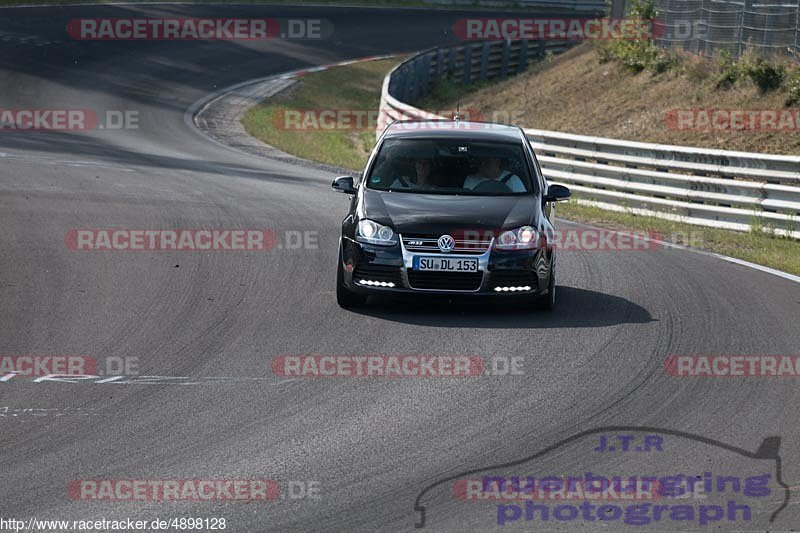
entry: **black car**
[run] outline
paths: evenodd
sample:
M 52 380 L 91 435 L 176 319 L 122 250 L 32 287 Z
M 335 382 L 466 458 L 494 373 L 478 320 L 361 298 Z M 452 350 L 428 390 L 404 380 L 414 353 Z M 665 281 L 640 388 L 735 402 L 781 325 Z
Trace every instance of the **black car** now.
M 332 189 L 353 196 L 348 215 L 343 219 L 337 270 L 337 302 L 344 308 L 364 305 L 369 294 L 401 294 L 436 293 L 448 295 L 498 295 L 529 299 L 535 306 L 550 309 L 555 305 L 555 252 L 553 248 L 553 202 L 569 198 L 570 190 L 560 185 L 548 185 L 522 128 L 497 124 L 455 121 L 406 121 L 394 123 L 382 134 L 369 158 L 360 184 L 347 175 L 333 180 Z

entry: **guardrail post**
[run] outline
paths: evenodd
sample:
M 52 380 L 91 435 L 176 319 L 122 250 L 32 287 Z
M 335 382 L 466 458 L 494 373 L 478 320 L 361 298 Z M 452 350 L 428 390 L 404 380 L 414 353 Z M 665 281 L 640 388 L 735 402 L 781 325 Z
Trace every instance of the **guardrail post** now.
M 414 74 L 414 81 L 413 85 L 414 95 L 414 101 L 418 100 L 422 96 L 423 86 L 422 80 L 423 72 L 423 59 L 420 55 L 416 61 L 413 68 Z
M 511 40 L 507 39 L 503 42 L 503 47 L 501 63 L 500 72 L 500 77 L 506 77 L 508 73 L 508 68 L 510 45 Z
M 616 19 L 620 19 L 624 18 L 625 14 L 625 0 L 611 0 L 610 14 L 610 18 Z
M 490 48 L 492 43 L 489 41 L 483 43 L 482 50 L 480 68 L 479 79 L 484 81 L 487 77 L 487 71 Z
M 444 49 L 437 49 L 436 64 L 436 68 L 433 80 L 433 84 L 437 84 L 442 81 L 442 77 L 444 73 L 444 67 L 443 63 L 445 59 Z
M 527 59 L 528 41 L 523 39 L 520 43 L 519 60 L 517 68 L 517 74 L 527 69 Z
M 432 56 L 430 54 L 422 57 L 422 61 L 418 61 L 417 75 L 417 86 L 419 91 L 418 94 L 423 97 L 427 96 L 430 83 L 430 68 Z
M 411 68 L 405 67 L 402 72 L 403 78 L 403 92 L 404 96 L 403 100 L 406 102 L 414 102 L 413 77 Z
M 464 48 L 464 66 L 463 82 L 465 85 L 471 83 L 472 54 L 472 44 L 467 44 Z

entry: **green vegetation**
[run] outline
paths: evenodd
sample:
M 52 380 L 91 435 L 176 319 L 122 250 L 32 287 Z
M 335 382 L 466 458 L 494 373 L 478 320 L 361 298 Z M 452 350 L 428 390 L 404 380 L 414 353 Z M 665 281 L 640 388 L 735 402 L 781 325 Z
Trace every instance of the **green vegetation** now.
M 789 65 L 768 61 L 749 49 L 737 60 L 732 59 L 727 51 L 722 51 L 718 59 L 719 71 L 717 84 L 718 88 L 730 88 L 739 80 L 750 79 L 762 94 L 779 89 L 789 77 L 797 78 L 800 73 L 800 69 L 793 68 Z M 786 88 L 790 95 L 793 91 L 791 85 L 787 83 Z
M 358 128 L 346 126 L 333 129 L 316 128 L 314 122 L 306 123 L 311 127 L 306 129 L 285 129 L 285 111 L 311 111 L 310 117 L 318 117 L 321 110 L 337 110 L 373 113 L 378 109 L 383 77 L 398 63 L 399 59 L 384 60 L 365 62 L 306 75 L 289 90 L 250 109 L 242 120 L 247 132 L 266 143 L 289 153 L 308 159 L 350 169 L 362 169 L 375 140 L 376 121 L 370 121 L 371 127 Z
M 717 88 L 730 88 L 739 78 L 741 74 L 740 64 L 731 58 L 730 54 L 727 50 L 723 50 L 720 54 L 718 61 L 719 68 L 719 72 L 717 76 Z
M 791 106 L 796 104 L 800 104 L 800 69 L 796 69 L 787 74 L 785 83 L 787 88 L 788 94 L 785 104 L 787 106 Z
M 744 56 L 742 63 L 742 68 L 744 72 L 756 85 L 762 93 L 778 89 L 782 84 L 786 76 L 786 66 L 779 64 L 772 64 L 761 57 L 751 58 Z
M 638 73 L 647 70 L 655 74 L 660 74 L 674 69 L 692 72 L 690 76 L 699 79 L 696 74 L 706 75 L 699 70 L 716 70 L 716 89 L 730 89 L 739 82 L 750 81 L 763 94 L 783 88 L 787 94 L 786 107 L 800 101 L 800 67 L 786 58 L 773 57 L 766 58 L 751 49 L 745 50 L 738 59 L 734 59 L 727 50 L 722 50 L 715 59 L 699 60 L 695 56 L 663 50 L 650 38 L 640 39 L 618 39 L 606 44 L 597 44 L 598 59 L 602 63 L 617 61 L 634 73 Z M 659 15 L 654 0 L 632 0 L 629 17 L 641 20 L 656 20 Z
M 662 73 L 674 67 L 678 62 L 676 56 L 663 50 L 656 45 L 653 40 L 646 35 L 642 35 L 639 39 L 616 39 L 607 44 L 598 45 L 598 52 L 601 62 L 607 62 L 615 59 L 619 61 L 635 74 L 645 70 L 649 70 L 656 73 Z M 631 0 L 629 18 L 644 21 L 655 20 L 658 15 L 654 0 Z
M 568 219 L 611 229 L 624 230 L 638 230 L 656 233 L 661 236 L 661 240 L 673 242 L 745 260 L 794 274 L 800 276 L 800 243 L 794 239 L 778 236 L 767 230 L 760 229 L 746 233 L 720 229 L 709 228 L 660 218 L 606 210 L 589 205 L 580 204 L 573 200 L 558 204 L 557 216 Z

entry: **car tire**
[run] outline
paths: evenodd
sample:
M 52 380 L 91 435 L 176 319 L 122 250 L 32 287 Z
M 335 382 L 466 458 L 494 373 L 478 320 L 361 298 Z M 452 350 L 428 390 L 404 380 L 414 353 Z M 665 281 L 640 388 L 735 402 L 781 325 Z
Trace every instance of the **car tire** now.
M 555 258 L 553 258 L 551 266 L 547 294 L 542 295 L 537 298 L 535 304 L 536 308 L 542 310 L 549 311 L 554 309 L 556 301 L 555 265 Z
M 340 249 L 337 268 L 337 277 L 336 296 L 338 305 L 343 308 L 347 309 L 360 307 L 365 305 L 367 301 L 367 296 L 355 293 L 351 291 L 345 286 L 344 281 L 343 261 L 342 260 L 341 249 Z

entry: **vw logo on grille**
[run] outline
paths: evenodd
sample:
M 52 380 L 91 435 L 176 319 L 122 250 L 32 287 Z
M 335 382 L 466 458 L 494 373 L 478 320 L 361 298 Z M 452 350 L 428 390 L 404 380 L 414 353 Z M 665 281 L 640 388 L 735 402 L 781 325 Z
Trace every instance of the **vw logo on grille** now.
M 439 237 L 437 243 L 439 248 L 443 253 L 447 253 L 453 250 L 455 245 L 455 242 L 452 236 L 448 235 L 443 235 Z

